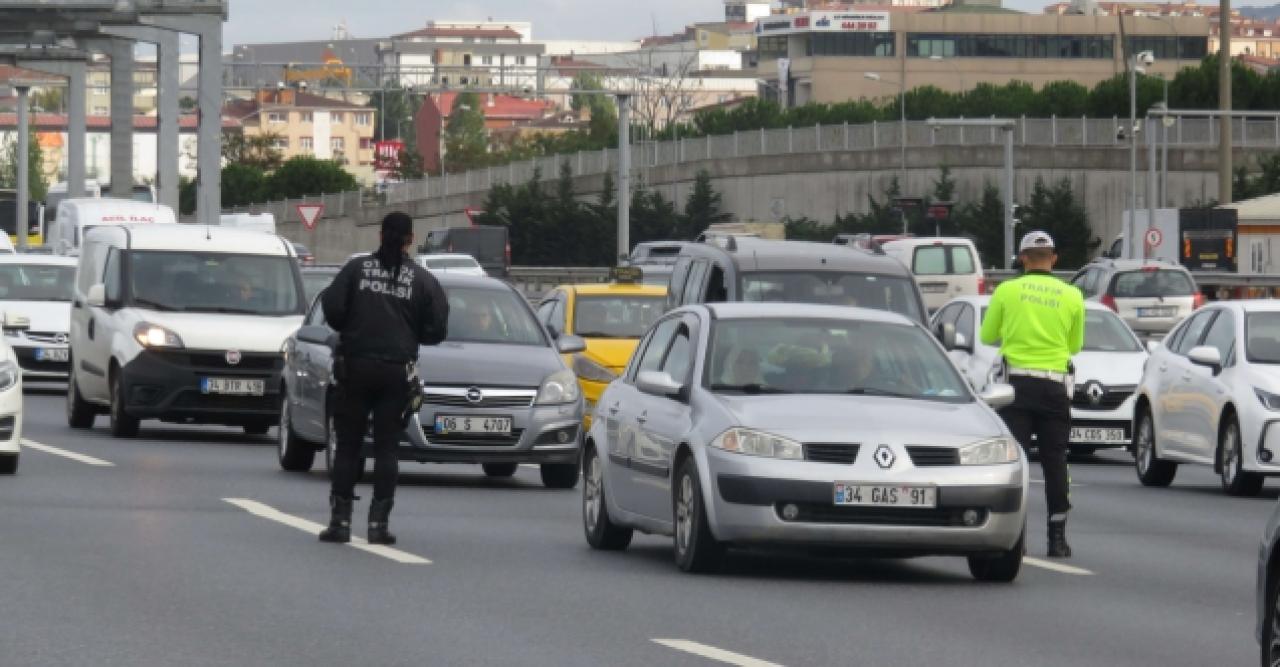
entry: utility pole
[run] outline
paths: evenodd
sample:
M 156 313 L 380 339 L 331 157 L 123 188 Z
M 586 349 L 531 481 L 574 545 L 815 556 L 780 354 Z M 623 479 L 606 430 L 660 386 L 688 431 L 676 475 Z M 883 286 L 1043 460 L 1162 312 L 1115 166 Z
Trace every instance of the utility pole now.
M 29 171 L 31 167 L 29 160 L 29 143 L 30 139 L 29 116 L 29 92 L 31 88 L 27 85 L 19 84 L 14 86 L 18 97 L 17 119 L 18 123 L 16 183 L 16 222 L 17 248 L 20 253 L 28 248 L 29 218 Z
M 1232 92 L 1231 25 L 1230 21 L 1231 7 L 1230 0 L 1220 0 L 1219 33 L 1220 40 L 1219 57 L 1219 110 L 1223 112 L 1219 119 L 1219 154 L 1218 158 L 1219 204 L 1227 204 L 1233 202 L 1232 183 L 1233 164 L 1232 135 Z
M 619 261 L 627 257 L 630 251 L 629 232 L 630 172 L 630 95 L 620 93 L 617 97 L 618 107 L 618 159 L 617 196 L 617 253 Z

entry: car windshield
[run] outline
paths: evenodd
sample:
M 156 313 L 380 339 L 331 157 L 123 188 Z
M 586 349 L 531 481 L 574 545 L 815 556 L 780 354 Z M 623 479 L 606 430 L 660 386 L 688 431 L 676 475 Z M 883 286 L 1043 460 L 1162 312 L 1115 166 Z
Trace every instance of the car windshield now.
M 1191 296 L 1195 289 L 1189 276 L 1183 271 L 1171 269 L 1163 269 L 1121 272 L 1116 275 L 1111 295 L 1116 298 L 1141 298 L 1183 296 Z
M 575 304 L 573 333 L 588 338 L 640 338 L 650 325 L 663 314 L 665 306 L 665 296 L 631 295 L 611 295 L 607 296 L 579 296 Z
M 311 303 L 317 295 L 331 284 L 338 271 L 334 270 L 321 272 L 303 271 L 302 276 L 306 302 Z
M 732 394 L 837 394 L 878 395 L 962 402 L 972 399 L 962 378 L 926 332 L 918 327 L 878 322 L 788 318 L 720 320 L 714 328 L 705 383 L 712 392 Z
M 857 306 L 899 313 L 913 320 L 920 321 L 922 317 L 912 278 L 828 271 L 824 272 L 753 272 L 744 274 L 742 280 L 743 300 L 751 302 L 789 302 Z
M 1085 333 L 1084 350 L 1090 351 L 1113 352 L 1136 352 L 1142 349 L 1137 340 L 1117 315 L 1108 311 L 1086 310 L 1085 317 Z
M 76 267 L 72 266 L 65 266 L 30 264 L 0 264 L 0 301 L 53 301 L 68 302 L 72 301 Z
M 447 291 L 450 307 L 447 340 L 453 342 L 492 343 L 523 345 L 545 345 L 546 341 L 539 324 L 517 294 L 509 289 L 462 287 L 449 287 Z
M 291 315 L 303 312 L 298 283 L 295 278 L 296 267 L 288 257 L 181 251 L 134 251 L 130 253 L 129 295 L 135 305 L 171 311 L 233 313 L 256 315 Z
M 470 258 L 429 258 L 425 260 L 425 268 L 432 269 L 465 268 L 473 269 L 479 266 L 475 260 Z
M 1280 312 L 1267 312 L 1265 313 L 1251 313 L 1246 316 L 1246 343 L 1247 357 L 1250 362 L 1270 364 L 1280 364 Z

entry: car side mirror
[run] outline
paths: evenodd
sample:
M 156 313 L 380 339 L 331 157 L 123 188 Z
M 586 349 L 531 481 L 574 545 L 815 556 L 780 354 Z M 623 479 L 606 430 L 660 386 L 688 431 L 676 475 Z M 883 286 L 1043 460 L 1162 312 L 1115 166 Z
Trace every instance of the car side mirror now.
M 1153 354 L 1158 351 L 1161 346 L 1161 342 L 1153 339 L 1148 339 L 1145 343 L 1146 350 L 1150 353 Z
M 3 318 L 3 329 L 7 331 L 23 331 L 30 329 L 30 318 L 22 315 L 10 313 L 6 313 Z
M 570 334 L 559 336 L 555 340 L 556 348 L 559 353 L 564 354 L 571 354 L 581 352 L 587 349 L 586 341 L 581 337 Z
M 336 333 L 327 327 L 319 325 L 308 325 L 300 328 L 296 335 L 297 340 L 303 342 L 312 344 L 328 346 L 332 347 L 335 341 Z
M 957 335 L 955 327 L 953 323 L 944 323 L 935 329 L 935 336 L 939 339 L 945 350 L 950 351 L 956 349 L 957 343 Z
M 105 306 L 105 285 L 101 283 L 97 283 L 90 287 L 86 296 L 86 302 L 88 306 L 101 308 Z
M 1199 346 L 1191 349 L 1188 353 L 1188 357 L 1191 362 L 1197 365 L 1209 367 L 1216 376 L 1222 369 L 1222 359 L 1221 354 L 1216 347 L 1208 346 Z
M 993 409 L 998 410 L 1012 405 L 1015 399 L 1015 391 L 1014 387 L 1008 384 L 1000 383 L 991 383 L 978 395 L 982 400 Z
M 958 333 L 954 333 L 954 349 L 961 350 L 972 353 L 973 351 L 973 343 L 966 338 L 964 334 Z
M 636 380 L 636 385 L 639 390 L 647 394 L 666 397 L 677 397 L 682 391 L 684 386 L 669 375 L 666 371 L 640 371 Z

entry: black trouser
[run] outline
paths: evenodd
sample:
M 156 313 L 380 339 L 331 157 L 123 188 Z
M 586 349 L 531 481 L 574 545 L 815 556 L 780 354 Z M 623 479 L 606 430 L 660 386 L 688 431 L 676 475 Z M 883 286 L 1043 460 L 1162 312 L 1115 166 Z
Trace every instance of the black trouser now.
M 1067 462 L 1071 423 L 1070 400 L 1062 383 L 1048 379 L 1014 375 L 1009 379 L 1016 392 L 1014 404 L 999 411 L 1000 415 L 1024 450 L 1028 450 L 1034 432 L 1044 477 L 1047 506 L 1050 517 L 1066 513 L 1070 508 L 1069 470 Z
M 335 395 L 334 421 L 337 434 L 336 459 L 332 473 L 332 494 L 344 498 L 352 498 L 364 467 L 363 445 L 372 414 L 375 462 L 374 477 L 374 500 L 394 498 L 398 472 L 397 450 L 404 427 L 400 417 L 407 401 L 408 384 L 406 364 L 358 358 L 348 358 Z

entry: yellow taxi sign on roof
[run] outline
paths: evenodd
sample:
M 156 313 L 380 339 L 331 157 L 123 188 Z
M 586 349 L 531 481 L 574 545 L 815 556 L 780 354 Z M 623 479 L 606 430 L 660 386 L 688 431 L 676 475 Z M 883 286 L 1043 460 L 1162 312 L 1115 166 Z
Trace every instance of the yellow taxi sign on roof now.
M 643 278 L 643 272 L 640 266 L 618 266 L 610 268 L 609 277 L 611 282 L 631 284 L 641 283 Z

